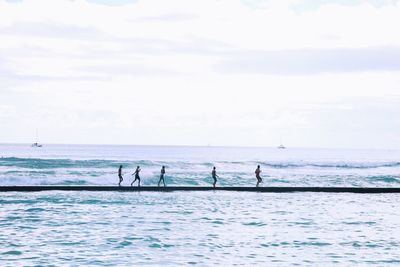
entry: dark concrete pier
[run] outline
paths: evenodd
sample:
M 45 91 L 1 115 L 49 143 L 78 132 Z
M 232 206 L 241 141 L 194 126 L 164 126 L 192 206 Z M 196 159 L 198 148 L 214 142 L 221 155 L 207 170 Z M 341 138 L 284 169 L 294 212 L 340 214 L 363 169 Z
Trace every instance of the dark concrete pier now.
M 169 186 L 165 187 L 147 186 L 138 187 L 120 186 L 122 187 L 114 186 L 72 186 L 68 185 L 68 186 L 49 185 L 47 186 L 0 186 L 0 192 L 24 192 L 47 191 L 121 191 L 126 192 L 149 191 L 161 192 L 182 191 L 227 191 L 250 192 L 277 193 L 304 192 L 314 192 L 337 193 L 369 193 L 367 194 L 376 193 L 400 193 L 400 188 L 368 188 L 346 187 L 257 187 L 220 187 L 212 188 L 214 187 L 191 186 Z

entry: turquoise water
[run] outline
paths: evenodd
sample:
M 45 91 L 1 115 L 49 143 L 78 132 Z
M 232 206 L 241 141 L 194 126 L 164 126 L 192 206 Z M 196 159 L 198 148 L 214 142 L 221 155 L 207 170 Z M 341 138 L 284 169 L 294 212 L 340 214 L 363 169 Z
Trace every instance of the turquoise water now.
M 186 265 L 209 266 L 319 266 L 324 265 L 355 266 L 387 266 L 400 264 L 400 228 L 399 211 L 400 195 L 388 194 L 362 195 L 358 194 L 290 193 L 286 194 L 230 192 L 117 193 L 113 192 L 41 192 L 35 193 L 2 193 L 0 203 L 0 266 L 59 266 L 63 265 L 78 266 L 173 266 Z
M 217 167 L 217 172 L 220 177 L 218 184 L 222 186 L 248 186 L 255 185 L 254 171 L 257 165 L 261 166 L 264 181 L 263 186 L 340 186 L 373 187 L 400 187 L 400 150 L 301 149 L 297 148 L 282 150 L 274 148 L 195 147 L 151 146 L 124 146 L 46 145 L 41 148 L 33 148 L 28 145 L 0 145 L 0 183 L 6 185 L 116 185 L 118 181 L 117 173 L 119 165 L 123 165 L 124 180 L 123 185 L 128 186 L 133 179 L 132 174 L 137 165 L 141 166 L 142 185 L 153 185 L 157 184 L 162 164 L 166 166 L 166 183 L 172 185 L 193 185 L 204 186 L 212 184 L 211 171 L 213 166 Z
M 399 214 L 400 194 L 255 193 L 247 192 L 62 192 L 53 191 L 30 193 L 14 192 L 0 193 L 0 266 L 179 266 L 183 265 L 212 266 L 333 266 L 387 266 L 400 264 L 400 218 Z M 115 185 L 118 181 L 117 175 L 118 165 L 123 164 L 124 186 L 128 186 L 133 178 L 131 174 L 137 165 L 141 166 L 142 185 L 153 185 L 157 183 L 161 166 L 166 165 L 166 185 L 186 185 L 203 186 L 212 184 L 211 169 L 216 165 L 219 176 L 218 186 L 255 186 L 254 169 L 260 164 L 265 186 L 343 186 L 400 187 L 400 150 L 353 150 L 249 148 L 203 147 L 118 146 L 48 145 L 41 148 L 33 148 L 28 145 L 0 145 L 0 185 Z

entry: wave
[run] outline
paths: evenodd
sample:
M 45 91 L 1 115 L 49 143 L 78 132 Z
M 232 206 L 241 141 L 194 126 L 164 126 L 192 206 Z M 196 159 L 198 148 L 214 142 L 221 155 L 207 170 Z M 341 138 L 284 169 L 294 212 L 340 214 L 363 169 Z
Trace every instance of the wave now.
M 367 177 L 367 179 L 369 182 L 376 183 L 376 182 L 383 183 L 389 183 L 387 184 L 396 183 L 400 183 L 400 177 L 387 175 L 388 176 L 371 176 Z
M 255 165 L 259 165 L 274 169 L 297 168 L 325 168 L 348 169 L 360 169 L 387 168 L 400 167 L 400 162 L 341 162 L 325 162 L 321 163 L 311 162 L 279 162 L 257 161 L 221 161 L 212 163 L 208 162 L 173 161 L 170 162 L 166 161 L 137 160 L 122 160 L 122 161 L 102 159 L 79 160 L 69 159 L 54 159 L 32 158 L 6 157 L 0 157 L 0 167 L 15 167 L 35 169 L 46 169 L 69 168 L 118 168 L 120 164 L 130 168 L 139 165 L 143 167 L 150 166 L 159 166 L 164 165 L 175 168 L 190 169 L 194 166 L 198 166 L 206 168 L 210 168 L 215 165 Z
M 269 167 L 277 169 L 286 168 L 300 168 L 305 167 L 326 168 L 349 169 L 369 169 L 387 167 L 400 167 L 400 162 L 378 163 L 278 163 L 258 162 L 254 162 L 258 165 L 261 165 L 265 167 Z
M 7 167 L 32 168 L 30 169 L 45 169 L 68 168 L 118 168 L 121 164 L 124 165 L 135 166 L 133 165 L 148 166 L 154 165 L 154 162 L 146 160 L 132 161 L 101 160 L 83 160 L 61 159 L 52 159 L 30 158 L 6 157 L 2 157 L 0 160 L 0 166 Z

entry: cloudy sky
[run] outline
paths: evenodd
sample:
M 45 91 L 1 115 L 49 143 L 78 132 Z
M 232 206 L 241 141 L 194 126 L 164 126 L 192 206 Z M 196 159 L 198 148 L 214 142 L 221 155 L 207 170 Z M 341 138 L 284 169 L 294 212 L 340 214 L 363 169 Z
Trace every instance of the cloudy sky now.
M 281 140 L 290 147 L 400 148 L 400 2 L 392 0 L 287 0 L 56 0 L 0 0 L 0 143 L 32 143 L 38 128 L 41 143 L 192 145 L 277 146 Z

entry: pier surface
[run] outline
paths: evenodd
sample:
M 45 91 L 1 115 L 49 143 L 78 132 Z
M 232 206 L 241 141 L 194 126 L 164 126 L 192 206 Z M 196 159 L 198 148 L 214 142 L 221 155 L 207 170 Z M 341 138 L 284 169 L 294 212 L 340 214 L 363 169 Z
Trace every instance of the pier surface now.
M 129 192 L 146 191 L 166 192 L 175 191 L 229 191 L 252 192 L 277 193 L 304 192 L 315 192 L 338 193 L 400 193 L 400 188 L 370 188 L 348 187 L 257 187 L 220 187 L 212 188 L 214 187 L 191 186 L 169 186 L 165 187 L 147 186 L 136 187 L 122 186 L 121 187 L 115 186 L 77 186 L 49 185 L 47 186 L 0 186 L 0 192 L 24 192 L 47 191 L 125 191 Z

